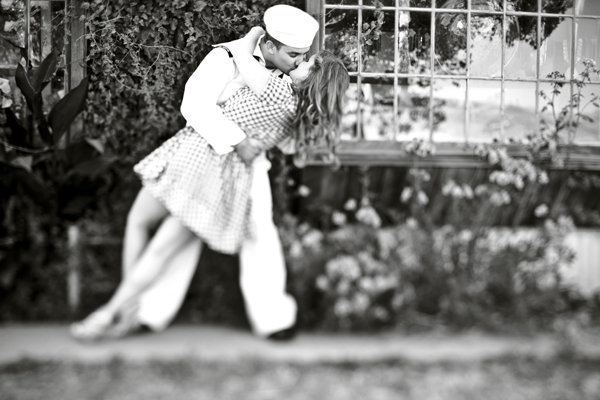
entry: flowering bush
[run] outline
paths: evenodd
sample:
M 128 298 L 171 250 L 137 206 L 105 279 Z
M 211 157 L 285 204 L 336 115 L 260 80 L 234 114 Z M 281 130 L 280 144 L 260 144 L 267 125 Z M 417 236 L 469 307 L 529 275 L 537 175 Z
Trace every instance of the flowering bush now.
M 411 218 L 402 223 L 384 227 L 374 223 L 377 212 L 369 207 L 370 217 L 361 221 L 357 215 L 352 216 L 357 222 L 343 224 L 329 231 L 321 231 L 288 216 L 288 224 L 281 227 L 291 273 L 292 290 L 299 300 L 302 322 L 325 329 L 366 330 L 397 326 L 409 328 L 437 323 L 459 328 L 473 326 L 496 329 L 518 325 L 548 326 L 554 318 L 571 309 L 570 299 L 575 292 L 562 279 L 562 273 L 572 260 L 574 254 L 564 243 L 564 237 L 574 226 L 567 217 L 546 221 L 541 228 L 524 230 L 489 228 L 480 230 L 462 229 L 447 225 L 429 231 Z M 349 211 L 332 211 L 332 218 L 342 219 Z M 363 206 L 349 213 L 365 213 Z

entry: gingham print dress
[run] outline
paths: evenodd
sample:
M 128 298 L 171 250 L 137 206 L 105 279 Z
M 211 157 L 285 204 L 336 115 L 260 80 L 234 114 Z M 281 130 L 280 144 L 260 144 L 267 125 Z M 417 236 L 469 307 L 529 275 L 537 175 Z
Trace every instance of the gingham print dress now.
M 252 179 L 252 168 L 247 166 L 235 151 L 221 156 L 212 150 L 207 141 L 190 126 L 186 126 L 134 166 L 134 170 L 144 185 L 169 211 L 213 249 L 228 254 L 237 253 L 244 238 L 249 235 L 250 187 Z M 297 107 L 297 99 L 289 83 L 272 73 L 265 91 L 259 96 L 246 87 L 240 88 L 221 106 L 225 117 L 239 125 L 247 135 L 261 141 L 264 150 L 271 148 L 292 133 L 292 123 Z

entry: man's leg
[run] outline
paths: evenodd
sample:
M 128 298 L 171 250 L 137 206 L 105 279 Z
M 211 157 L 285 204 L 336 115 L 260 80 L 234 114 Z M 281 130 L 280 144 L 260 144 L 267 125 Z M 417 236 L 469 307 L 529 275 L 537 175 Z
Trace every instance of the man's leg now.
M 137 322 L 155 331 L 160 331 L 166 329 L 181 307 L 197 266 L 200 257 L 202 246 L 202 241 L 194 236 L 169 259 L 164 271 L 148 289 L 140 296 L 136 316 Z
M 247 315 L 254 331 L 257 335 L 266 336 L 278 331 L 292 327 L 296 321 L 297 306 L 295 300 L 285 291 L 286 281 L 286 272 L 284 258 L 279 236 L 272 218 L 272 200 L 268 174 L 270 164 L 263 154 L 253 162 L 253 179 L 250 196 L 252 203 L 250 215 L 250 221 L 253 235 L 243 243 L 240 254 L 240 283 L 245 302 Z

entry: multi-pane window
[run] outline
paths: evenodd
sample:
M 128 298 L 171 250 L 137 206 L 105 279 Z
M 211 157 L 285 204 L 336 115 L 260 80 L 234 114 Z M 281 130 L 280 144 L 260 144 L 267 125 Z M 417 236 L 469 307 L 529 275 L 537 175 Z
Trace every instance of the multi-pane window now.
M 52 0 L 41 1 L 29 0 L 3 0 L 0 5 L 0 26 L 2 30 L 2 35 L 5 40 L 0 40 L 0 77 L 12 77 L 14 70 L 23 56 L 27 57 L 32 66 L 37 66 L 53 49 L 60 54 L 59 67 L 48 91 L 60 91 L 65 89 L 65 67 L 67 63 L 66 57 L 70 54 L 65 50 L 68 43 L 68 36 L 66 32 L 65 19 L 67 12 L 67 2 Z M 27 49 L 27 54 L 24 54 L 23 49 Z
M 551 80 L 565 83 L 553 102 L 556 110 L 562 108 L 579 88 L 571 82 L 583 71 L 585 58 L 600 64 L 600 0 L 318 0 L 308 2 L 308 6 L 319 13 L 322 26 L 319 47 L 331 50 L 343 59 L 352 76 L 342 137 L 345 141 L 406 141 L 414 138 L 429 139 L 439 142 L 488 142 L 494 139 L 523 138 L 537 128 L 543 118 L 550 122 L 554 117 L 551 107 L 545 107 L 552 95 Z M 573 135 L 574 143 L 600 145 L 600 115 L 598 107 L 590 104 L 582 112 L 594 121 L 583 118 Z M 583 89 L 583 103 L 600 92 L 600 80 L 597 75 Z

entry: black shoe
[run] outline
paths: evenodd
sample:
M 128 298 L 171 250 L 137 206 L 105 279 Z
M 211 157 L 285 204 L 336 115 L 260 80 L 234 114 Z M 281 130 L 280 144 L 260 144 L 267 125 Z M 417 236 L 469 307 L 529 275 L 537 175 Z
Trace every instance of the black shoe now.
M 297 331 L 295 326 L 292 326 L 292 327 L 275 332 L 267 336 L 267 339 L 274 341 L 289 341 L 293 339 L 296 335 Z

